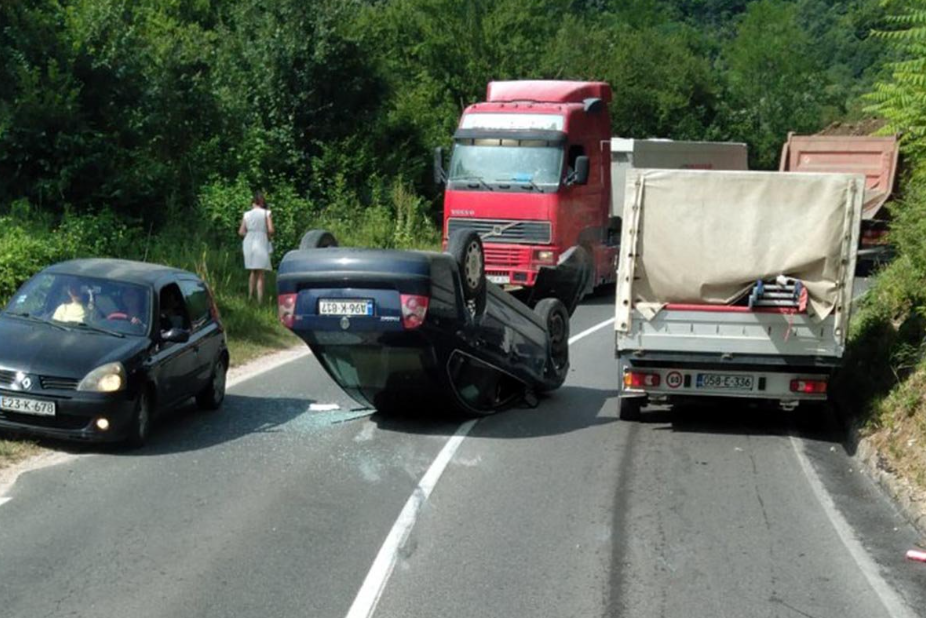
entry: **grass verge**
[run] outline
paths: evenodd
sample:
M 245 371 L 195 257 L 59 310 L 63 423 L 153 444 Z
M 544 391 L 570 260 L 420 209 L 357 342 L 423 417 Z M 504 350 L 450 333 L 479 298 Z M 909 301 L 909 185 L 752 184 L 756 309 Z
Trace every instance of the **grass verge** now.
M 877 275 L 870 290 L 853 317 L 849 345 L 843 367 L 834 382 L 833 396 L 860 438 L 867 439 L 878 453 L 878 467 L 908 482 L 916 492 L 926 496 L 926 344 L 923 339 L 926 335 L 926 288 L 917 268 L 906 257 L 902 257 Z

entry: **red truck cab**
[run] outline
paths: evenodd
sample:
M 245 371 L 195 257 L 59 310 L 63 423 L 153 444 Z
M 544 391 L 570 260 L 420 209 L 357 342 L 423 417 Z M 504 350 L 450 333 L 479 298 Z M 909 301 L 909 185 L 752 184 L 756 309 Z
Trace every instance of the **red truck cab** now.
M 484 243 L 488 278 L 497 283 L 532 291 L 531 297 L 555 296 L 558 278 L 580 276 L 587 279 L 587 289 L 612 280 L 619 233 L 611 216 L 610 119 L 607 107 L 612 95 L 609 84 L 598 82 L 538 81 L 490 82 L 486 101 L 472 105 L 465 109 L 454 137 L 454 147 L 448 171 L 443 172 L 441 160 L 436 167 L 437 178 L 445 182 L 443 233 L 444 243 L 456 230 L 477 230 Z

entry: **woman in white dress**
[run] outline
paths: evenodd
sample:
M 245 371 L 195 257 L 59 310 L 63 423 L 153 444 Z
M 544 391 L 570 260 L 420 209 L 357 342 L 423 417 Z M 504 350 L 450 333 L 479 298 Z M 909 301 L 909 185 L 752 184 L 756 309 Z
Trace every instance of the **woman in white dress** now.
M 256 289 L 258 303 L 262 302 L 264 293 L 265 281 L 265 272 L 272 269 L 270 260 L 271 246 L 270 241 L 275 232 L 271 212 L 267 210 L 264 198 L 260 192 L 256 192 L 249 211 L 244 214 L 238 233 L 243 237 L 243 249 L 245 268 L 250 271 L 249 282 L 249 299 L 253 297 Z

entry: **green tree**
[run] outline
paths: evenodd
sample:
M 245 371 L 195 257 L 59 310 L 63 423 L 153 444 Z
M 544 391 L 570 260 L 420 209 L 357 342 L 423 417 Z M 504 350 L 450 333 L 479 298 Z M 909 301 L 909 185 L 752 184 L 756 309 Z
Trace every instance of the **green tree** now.
M 751 163 L 755 167 L 769 169 L 776 168 L 779 150 L 789 131 L 810 132 L 818 130 L 826 119 L 824 111 L 831 98 L 828 92 L 829 79 L 813 50 L 813 41 L 800 23 L 796 4 L 781 0 L 762 0 L 750 4 L 737 26 L 735 37 L 723 48 L 720 67 L 725 74 L 726 90 L 722 106 L 721 132 L 734 139 L 741 139 L 749 143 Z
M 921 167 L 926 158 L 926 0 L 898 0 L 892 3 L 895 11 L 887 20 L 895 29 L 878 33 L 879 38 L 889 44 L 900 57 L 888 65 L 890 76 L 877 84 L 867 98 L 871 103 L 869 110 L 883 116 L 888 121 L 887 130 L 901 133 L 903 144 L 911 158 Z

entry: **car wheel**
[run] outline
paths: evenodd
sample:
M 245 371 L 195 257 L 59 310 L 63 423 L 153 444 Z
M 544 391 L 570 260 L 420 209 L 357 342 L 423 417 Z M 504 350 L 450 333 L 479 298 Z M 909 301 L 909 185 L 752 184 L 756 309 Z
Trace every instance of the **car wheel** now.
M 569 316 L 567 308 L 560 300 L 553 298 L 545 298 L 538 302 L 534 310 L 543 322 L 547 330 L 549 341 L 549 352 L 548 367 L 546 373 L 548 380 L 545 390 L 552 390 L 560 387 L 567 377 L 569 366 Z
M 300 250 L 324 248 L 337 247 L 338 243 L 334 235 L 327 231 L 328 230 L 310 230 L 304 234 L 300 242 L 299 248 Z
M 196 402 L 201 409 L 208 410 L 215 410 L 219 408 L 224 400 L 225 396 L 226 388 L 227 367 L 223 358 L 219 358 L 215 364 L 210 382 L 205 389 L 196 396 Z
M 134 448 L 142 447 L 147 441 L 150 435 L 152 419 L 151 400 L 150 396 L 147 390 L 143 390 L 136 400 L 135 411 L 126 440 L 127 445 Z
M 619 399 L 619 418 L 624 421 L 638 421 L 641 417 L 644 401 L 644 397 L 625 397 L 621 396 Z
M 449 237 L 447 252 L 453 257 L 457 264 L 463 288 L 464 299 L 472 308 L 475 316 L 481 314 L 486 304 L 486 282 L 484 249 L 481 238 L 475 231 L 457 231 Z

